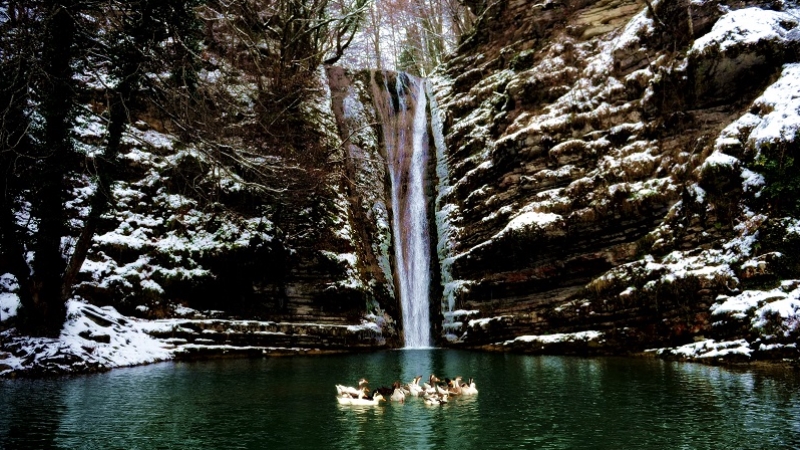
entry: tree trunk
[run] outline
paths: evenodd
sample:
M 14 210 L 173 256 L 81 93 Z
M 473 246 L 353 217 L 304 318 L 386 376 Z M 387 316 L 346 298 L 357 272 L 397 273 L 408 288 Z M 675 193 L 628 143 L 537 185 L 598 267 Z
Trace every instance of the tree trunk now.
M 22 286 L 21 304 L 18 329 L 27 335 L 58 336 L 66 317 L 66 307 L 62 292 L 62 276 L 66 267 L 61 246 L 62 237 L 66 235 L 66 221 L 63 196 L 65 191 L 67 167 L 71 152 L 70 137 L 70 115 L 74 98 L 71 63 L 75 36 L 75 25 L 72 16 L 73 1 L 60 1 L 51 6 L 47 12 L 42 63 L 44 69 L 42 115 L 45 121 L 43 145 L 38 154 L 38 189 L 32 209 L 33 215 L 40 220 L 30 248 L 33 252 L 32 275 L 26 286 Z

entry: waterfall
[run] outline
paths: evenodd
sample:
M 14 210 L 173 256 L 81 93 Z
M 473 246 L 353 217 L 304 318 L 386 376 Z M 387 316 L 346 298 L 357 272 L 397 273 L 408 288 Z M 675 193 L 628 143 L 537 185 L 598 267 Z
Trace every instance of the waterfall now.
M 376 105 L 381 115 L 391 184 L 391 196 L 393 215 L 393 230 L 396 276 L 399 289 L 406 348 L 425 348 L 431 346 L 430 319 L 430 241 L 426 192 L 428 160 L 427 101 L 423 80 L 403 73 L 397 74 L 395 85 L 391 91 L 388 74 L 383 72 L 384 87 L 381 93 L 373 78 L 373 92 Z

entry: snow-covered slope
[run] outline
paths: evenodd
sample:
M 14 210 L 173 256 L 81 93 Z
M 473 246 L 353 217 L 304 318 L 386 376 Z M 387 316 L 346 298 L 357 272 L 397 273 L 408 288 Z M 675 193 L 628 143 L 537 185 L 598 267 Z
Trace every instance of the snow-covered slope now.
M 112 306 L 100 307 L 74 300 L 67 303 L 68 316 L 59 338 L 37 338 L 17 335 L 13 330 L 0 332 L 3 349 L 0 353 L 0 376 L 46 376 L 103 371 L 115 368 L 179 359 L 189 359 L 201 357 L 234 356 L 259 357 L 275 355 L 317 354 L 375 348 L 385 346 L 380 319 L 373 316 L 365 318 L 360 324 L 346 325 L 328 325 L 316 323 L 288 323 L 267 321 L 214 319 L 207 316 L 221 311 L 202 312 L 184 307 L 176 313 L 187 317 L 152 320 L 123 316 Z

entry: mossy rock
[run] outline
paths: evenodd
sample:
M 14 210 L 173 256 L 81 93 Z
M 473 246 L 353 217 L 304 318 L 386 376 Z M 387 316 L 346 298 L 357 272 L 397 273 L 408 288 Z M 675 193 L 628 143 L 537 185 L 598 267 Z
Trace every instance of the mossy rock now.
M 535 51 L 531 50 L 526 50 L 519 53 L 512 58 L 509 63 L 509 68 L 516 71 L 519 71 L 527 69 L 533 66 L 534 61 Z
M 706 164 L 701 168 L 699 184 L 701 188 L 713 196 L 718 197 L 728 196 L 733 191 L 741 190 L 741 168 L 738 160 L 731 164 Z
M 777 219 L 768 219 L 759 229 L 759 240 L 757 244 L 758 250 L 762 252 L 779 252 L 782 256 L 779 263 L 774 264 L 770 264 L 770 268 L 774 271 L 777 276 L 784 279 L 800 277 L 800 234 L 789 231 L 794 223 L 794 219 L 788 218 L 779 218 Z

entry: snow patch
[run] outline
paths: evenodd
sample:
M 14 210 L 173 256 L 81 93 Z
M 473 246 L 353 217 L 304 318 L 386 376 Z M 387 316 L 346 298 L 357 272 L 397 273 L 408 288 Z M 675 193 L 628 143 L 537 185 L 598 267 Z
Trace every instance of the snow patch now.
M 13 329 L 0 333 L 0 338 L 19 344 L 26 356 L 12 356 L 4 360 L 0 375 L 15 371 L 23 371 L 41 364 L 69 372 L 71 368 L 67 362 L 58 362 L 72 358 L 76 358 L 88 364 L 106 368 L 111 368 L 144 364 L 172 359 L 172 353 L 168 346 L 147 334 L 144 329 L 147 322 L 123 316 L 112 307 L 108 306 L 102 308 L 75 300 L 69 300 L 67 304 L 67 319 L 58 339 L 22 337 L 15 336 Z
M 779 41 L 794 40 L 798 38 L 797 34 L 791 31 L 797 24 L 797 19 L 792 13 L 774 11 L 758 8 L 745 8 L 729 12 L 721 17 L 714 25 L 711 31 L 694 42 L 691 53 L 701 53 L 717 47 L 722 53 L 734 47 L 752 45 L 762 41 Z
M 520 231 L 524 232 L 534 230 L 544 230 L 559 224 L 563 223 L 563 218 L 560 214 L 535 212 L 524 212 L 514 218 L 507 224 L 505 228 L 496 234 L 492 239 L 498 239 L 508 234 Z
M 749 136 L 748 143 L 757 148 L 767 144 L 780 142 L 789 143 L 795 142 L 800 128 L 800 64 L 786 64 L 779 79 L 767 88 L 761 96 L 753 102 L 753 109 L 762 111 L 761 121 L 753 129 Z
M 502 345 L 507 346 L 517 343 L 532 343 L 546 345 L 560 343 L 586 342 L 591 341 L 598 341 L 603 342 L 604 333 L 597 331 L 582 331 L 573 333 L 560 333 L 545 335 L 527 335 L 519 336 L 512 340 L 505 341 Z
M 666 354 L 689 359 L 702 359 L 717 358 L 735 356 L 741 356 L 747 358 L 751 358 L 752 350 L 747 340 L 742 339 L 718 342 L 712 339 L 709 339 L 673 348 L 656 350 L 657 354 L 662 355 Z
M 12 317 L 16 316 L 20 303 L 19 297 L 13 293 L 0 293 L 0 322 L 4 321 Z
M 784 337 L 789 337 L 800 329 L 800 301 L 795 294 L 792 298 L 787 298 L 771 302 L 760 308 L 755 313 L 755 317 L 753 321 L 753 328 L 758 329 L 765 329 L 769 325 L 774 323 L 777 318 L 782 329 Z

